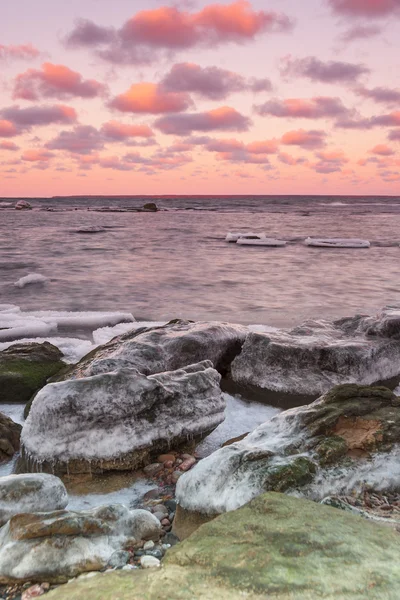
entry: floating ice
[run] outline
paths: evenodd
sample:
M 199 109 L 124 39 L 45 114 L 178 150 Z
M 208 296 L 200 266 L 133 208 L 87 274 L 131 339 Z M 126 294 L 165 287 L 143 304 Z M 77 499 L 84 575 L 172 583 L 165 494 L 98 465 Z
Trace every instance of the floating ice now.
M 76 230 L 76 233 L 89 234 L 101 233 L 106 231 L 107 230 L 103 227 L 99 226 L 85 226 L 87 227 L 82 227 Z
M 44 337 L 50 341 L 52 334 L 56 332 L 57 328 L 56 324 L 40 323 L 34 323 L 30 322 L 25 326 L 19 326 L 6 329 L 0 329 L 0 342 L 15 341 L 25 338 Z
M 14 284 L 17 287 L 22 289 L 23 288 L 28 285 L 33 284 L 43 284 L 47 282 L 48 280 L 49 279 L 45 276 L 40 274 L 36 274 L 32 273 L 21 278 Z
M 357 239 L 335 238 L 310 238 L 310 237 L 305 240 L 305 245 L 310 246 L 320 247 L 335 248 L 370 248 L 370 242 L 366 240 Z
M 239 240 L 238 239 L 244 236 L 258 236 L 256 237 L 264 236 L 265 238 L 265 234 L 260 234 L 249 232 L 229 232 L 226 237 L 225 240 L 226 242 L 235 243 Z
M 286 241 L 279 240 L 271 238 L 267 238 L 262 236 L 255 236 L 247 235 L 240 237 L 237 241 L 237 245 L 259 246 L 272 247 L 282 247 L 286 246 Z

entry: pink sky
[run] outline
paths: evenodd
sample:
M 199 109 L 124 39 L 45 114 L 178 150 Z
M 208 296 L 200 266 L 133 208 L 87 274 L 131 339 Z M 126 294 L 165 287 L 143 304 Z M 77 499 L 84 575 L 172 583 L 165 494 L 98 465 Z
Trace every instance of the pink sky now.
M 184 0 L 176 2 L 157 0 L 71 0 L 63 3 L 52 0 L 18 0 L 0 3 L 0 196 L 42 196 L 80 194 L 373 194 L 400 195 L 400 95 L 398 39 L 400 28 L 400 0 L 240 0 L 213 2 Z

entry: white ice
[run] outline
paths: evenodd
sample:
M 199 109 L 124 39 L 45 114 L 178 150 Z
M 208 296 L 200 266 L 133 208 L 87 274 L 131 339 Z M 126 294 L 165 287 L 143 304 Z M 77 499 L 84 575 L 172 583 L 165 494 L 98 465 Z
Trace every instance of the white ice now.
M 43 284 L 45 283 L 49 280 L 46 276 L 39 274 L 32 273 L 25 276 L 21 278 L 16 282 L 14 283 L 15 287 L 21 288 L 21 289 L 28 285 L 33 284 Z

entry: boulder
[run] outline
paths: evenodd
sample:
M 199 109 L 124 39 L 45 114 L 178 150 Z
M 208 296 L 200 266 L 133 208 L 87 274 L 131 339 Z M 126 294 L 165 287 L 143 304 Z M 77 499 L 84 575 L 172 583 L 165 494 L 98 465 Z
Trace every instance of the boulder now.
M 20 449 L 20 436 L 22 427 L 4 414 L 0 413 L 0 463 L 7 461 Z
M 149 212 L 157 212 L 159 209 L 156 203 L 152 202 L 148 202 L 150 203 L 145 203 L 143 206 L 143 210 Z
M 19 200 L 15 205 L 15 209 L 18 210 L 31 210 L 32 208 L 31 204 L 28 201 L 24 200 Z
M 94 578 L 77 580 L 48 593 L 48 600 L 113 600 L 154 600 L 265 600 L 340 600 L 397 600 L 400 583 L 400 568 L 398 558 L 400 550 L 400 536 L 395 532 L 343 511 L 304 500 L 268 492 L 240 510 L 223 515 L 204 525 L 189 538 L 168 551 L 161 570 L 105 573 Z
M 61 359 L 63 355 L 58 348 L 48 342 L 38 343 L 17 343 L 0 352 L 0 403 L 19 403 L 28 402 L 32 395 L 39 389 L 45 385 L 48 378 L 57 373 L 66 365 Z
M 109 505 L 82 512 L 64 511 L 46 512 L 38 514 L 21 514 L 12 517 L 0 531 L 0 583 L 24 582 L 22 581 L 61 583 L 81 573 L 99 570 L 105 567 L 115 552 L 134 545 L 142 540 L 153 539 L 158 541 L 161 531 L 160 523 L 152 514 L 144 510 L 130 510 L 121 505 Z
M 36 395 L 22 432 L 22 453 L 33 469 L 38 462 L 41 469 L 74 473 L 138 468 L 152 456 L 208 434 L 224 420 L 225 401 L 219 387 L 220 376 L 209 360 L 177 370 L 146 376 L 131 368 L 49 384 Z
M 315 398 L 338 384 L 351 383 L 370 385 L 385 382 L 400 375 L 400 336 L 395 335 L 400 328 L 400 311 L 394 314 L 384 310 L 377 318 L 357 317 L 334 322 L 316 321 L 308 322 L 290 332 L 280 331 L 269 333 L 250 333 L 247 337 L 241 352 L 234 360 L 231 366 L 231 381 L 240 388 L 256 391 L 266 401 L 270 401 L 269 396 L 274 393 L 306 396 Z
M 146 375 L 175 370 L 205 360 L 210 360 L 215 368 L 223 375 L 229 370 L 230 364 L 234 358 L 240 351 L 248 331 L 244 326 L 213 322 L 207 323 L 177 320 L 160 327 L 146 328 L 128 332 L 117 337 L 89 354 L 61 377 L 65 379 L 84 377 L 107 372 L 126 367 L 134 368 Z
M 11 475 L 0 478 L 0 525 L 6 523 L 12 516 L 27 512 L 35 513 L 63 509 L 68 505 L 68 497 L 66 489 L 63 483 L 59 478 L 49 474 L 39 473 L 37 474 L 29 474 Z
M 182 476 L 177 483 L 176 495 L 178 503 L 185 511 L 178 511 L 174 523 L 174 532 L 179 536 L 201 515 L 213 515 L 237 509 L 253 498 L 266 491 L 295 492 L 319 499 L 318 494 L 329 495 L 329 477 L 332 470 L 336 472 L 338 466 L 343 465 L 353 487 L 368 479 L 368 464 L 372 473 L 371 458 L 377 452 L 381 459 L 379 469 L 383 477 L 385 457 L 388 464 L 392 460 L 391 451 L 396 451 L 400 442 L 400 399 L 386 388 L 350 385 L 336 387 L 310 405 L 285 411 L 260 426 L 242 440 L 220 449 L 201 461 L 190 471 Z M 397 473 L 393 472 L 392 480 L 385 481 L 388 486 L 396 484 Z M 320 488 L 309 485 L 318 477 Z M 340 477 L 331 483 L 336 487 L 340 484 Z M 357 470 L 362 469 L 357 477 Z

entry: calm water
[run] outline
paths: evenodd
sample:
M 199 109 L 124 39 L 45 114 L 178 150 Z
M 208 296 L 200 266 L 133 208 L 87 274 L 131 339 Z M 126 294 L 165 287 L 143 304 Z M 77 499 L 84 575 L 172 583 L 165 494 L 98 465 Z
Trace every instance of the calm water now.
M 3 206 L 0 211 L 0 302 L 19 305 L 22 309 L 117 310 L 132 312 L 137 319 L 161 320 L 178 317 L 288 326 L 310 317 L 336 317 L 361 312 L 372 313 L 384 305 L 400 303 L 398 280 L 400 252 L 400 198 L 277 197 L 209 198 L 156 198 L 157 203 L 171 210 L 154 214 L 128 212 L 104 213 L 91 210 L 105 206 L 131 207 L 140 206 L 149 199 L 32 199 L 33 211 L 17 211 Z M 228 230 L 267 232 L 268 236 L 281 238 L 291 242 L 284 249 L 241 247 L 223 242 Z M 305 247 L 302 242 L 307 236 L 360 237 L 371 241 L 372 247 L 366 250 L 322 249 Z M 50 279 L 45 285 L 31 285 L 19 290 L 13 283 L 29 273 L 41 273 Z M 75 231 L 82 226 L 102 226 L 106 231 L 96 234 L 80 234 Z M 47 207 L 55 208 L 57 212 L 46 212 Z

